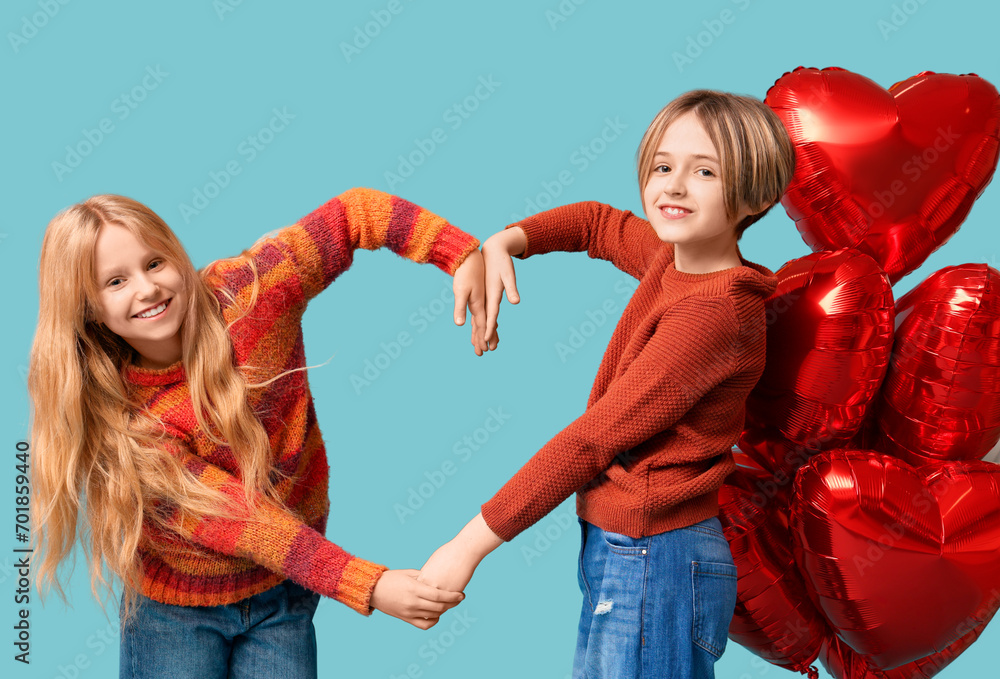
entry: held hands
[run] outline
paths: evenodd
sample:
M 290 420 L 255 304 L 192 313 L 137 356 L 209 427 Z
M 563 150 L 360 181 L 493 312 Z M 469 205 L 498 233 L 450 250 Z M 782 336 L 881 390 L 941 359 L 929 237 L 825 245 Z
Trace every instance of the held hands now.
M 419 571 L 411 569 L 387 570 L 377 580 L 370 598 L 370 605 L 386 614 L 400 619 L 424 630 L 428 629 L 436 624 L 441 614 L 461 602 L 466 597 L 459 591 L 449 591 L 418 581 Z
M 483 339 L 488 350 L 496 350 L 499 341 L 497 330 L 498 325 L 497 321 L 500 304 L 505 290 L 510 304 L 519 304 L 519 299 L 512 257 L 524 253 L 527 243 L 526 235 L 521 227 L 513 227 L 496 233 L 482 244 L 482 253 L 485 266 L 485 288 L 486 308 L 485 335 Z M 473 345 L 478 340 L 473 326 Z M 481 351 L 477 349 L 477 355 L 482 355 Z
M 453 286 L 455 301 L 454 321 L 456 325 L 464 325 L 466 317 L 466 308 L 472 312 L 472 342 L 475 352 L 479 357 L 487 347 L 484 329 L 486 321 L 484 273 L 485 269 L 482 252 L 475 250 L 469 254 L 456 271 L 454 275 Z
M 470 580 L 476 568 L 485 556 L 501 544 L 503 540 L 492 531 L 485 522 L 480 513 L 469 522 L 457 536 L 437 549 L 423 566 L 417 579 L 440 588 L 455 591 L 462 591 Z

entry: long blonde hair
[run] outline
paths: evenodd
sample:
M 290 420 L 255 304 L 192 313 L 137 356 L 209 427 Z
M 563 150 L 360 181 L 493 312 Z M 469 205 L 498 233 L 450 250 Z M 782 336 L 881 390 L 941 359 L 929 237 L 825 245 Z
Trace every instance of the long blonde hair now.
M 39 272 L 39 320 L 30 355 L 28 386 L 32 407 L 31 428 L 34 537 L 42 554 L 37 585 L 42 596 L 53 584 L 64 602 L 66 598 L 57 573 L 60 562 L 74 549 L 82 504 L 85 512 L 80 539 L 90 567 L 92 592 L 105 607 L 97 587 L 113 592 L 101 563 L 121 580 L 126 619 L 131 615 L 142 580 L 142 564 L 138 554 L 144 522 L 166 530 L 173 510 L 184 520 L 206 516 L 236 516 L 237 510 L 224 494 L 203 484 L 164 448 L 164 425 L 143 410 L 120 375 L 125 365 L 136 360 L 136 351 L 99 321 L 98 291 L 94 267 L 95 242 L 102 227 L 108 223 L 126 227 L 146 246 L 159 251 L 182 273 L 189 300 L 182 326 L 182 359 L 198 424 L 216 444 L 228 444 L 238 463 L 248 509 L 262 497 L 281 503 L 274 484 L 284 476 L 274 468 L 267 434 L 247 402 L 247 389 L 265 384 L 249 384 L 234 364 L 232 344 L 217 300 L 192 265 L 179 240 L 163 220 L 145 205 L 120 195 L 96 195 L 57 214 L 48 225 L 42 244 Z M 244 316 L 255 303 L 258 285 L 254 266 L 254 290 Z M 234 294 L 223 291 L 235 304 Z

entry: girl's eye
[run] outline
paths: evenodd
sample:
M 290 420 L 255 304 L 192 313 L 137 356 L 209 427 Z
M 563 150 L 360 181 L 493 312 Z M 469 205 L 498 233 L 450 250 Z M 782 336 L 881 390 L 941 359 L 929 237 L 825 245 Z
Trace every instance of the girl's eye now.
M 665 165 L 659 165 L 654 168 L 655 173 L 656 172 L 667 172 L 670 170 L 669 166 Z
M 703 169 L 698 170 L 698 172 L 701 172 L 706 173 L 701 176 L 706 177 L 715 176 L 713 172 L 710 170 L 706 168 L 701 168 Z
M 122 279 L 118 278 L 114 278 L 109 281 L 108 284 L 109 287 L 117 287 L 116 283 L 120 282 Z
M 149 264 L 149 268 L 154 268 L 155 266 L 159 266 L 165 263 L 161 260 L 154 260 Z

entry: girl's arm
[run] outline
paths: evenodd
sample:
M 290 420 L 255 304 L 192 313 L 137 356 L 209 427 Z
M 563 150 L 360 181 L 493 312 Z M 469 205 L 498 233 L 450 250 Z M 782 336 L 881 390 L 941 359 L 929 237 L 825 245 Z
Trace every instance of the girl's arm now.
M 259 240 L 244 254 L 254 261 L 260 280 L 259 294 L 267 296 L 268 303 L 256 305 L 253 322 L 259 324 L 293 310 L 301 314 L 307 303 L 350 267 L 356 249 L 377 249 L 385 247 L 399 255 L 419 263 L 430 263 L 456 278 L 455 322 L 460 325 L 464 322 L 466 305 L 473 313 L 473 324 L 481 333 L 485 323 L 485 308 L 483 304 L 482 263 L 478 240 L 431 212 L 402 198 L 368 188 L 353 188 L 330 200 L 295 223 Z M 215 261 L 206 273 L 206 282 L 214 289 L 228 290 L 237 299 L 248 300 L 252 295 L 253 278 L 242 257 Z
M 416 580 L 417 570 L 389 570 L 384 566 L 355 557 L 327 539 L 287 510 L 261 497 L 253 512 L 246 505 L 243 485 L 239 479 L 191 452 L 174 438 L 165 445 L 202 483 L 225 494 L 231 501 L 234 517 L 209 516 L 195 519 L 173 515 L 172 528 L 185 539 L 218 552 L 248 559 L 309 589 L 339 601 L 364 615 L 370 615 L 373 607 L 424 629 L 433 625 L 442 612 L 458 604 L 464 597 L 458 592 L 440 590 Z
M 707 393 L 734 373 L 739 322 L 734 305 L 727 299 L 688 298 L 674 305 L 661 320 L 649 342 L 621 376 L 586 411 L 539 450 L 482 508 L 480 514 L 454 539 L 438 550 L 421 570 L 420 579 L 436 586 L 462 589 L 481 559 L 502 541 L 509 541 L 556 508 L 559 504 L 606 469 L 619 454 L 637 446 L 672 426 Z

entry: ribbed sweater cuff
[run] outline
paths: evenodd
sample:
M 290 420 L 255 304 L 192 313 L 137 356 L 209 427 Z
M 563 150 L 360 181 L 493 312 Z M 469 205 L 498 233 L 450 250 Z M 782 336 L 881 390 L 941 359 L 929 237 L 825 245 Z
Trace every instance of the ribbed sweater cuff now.
M 454 276 L 456 270 L 472 252 L 479 248 L 481 242 L 474 237 L 448 224 L 437 235 L 428 257 L 428 263 L 433 264 L 450 275 Z
M 523 259 L 536 254 L 542 254 L 557 249 L 556 247 L 550 247 L 546 249 L 540 249 L 539 245 L 545 242 L 545 232 L 547 231 L 544 226 L 534 223 L 530 219 L 523 222 L 518 222 L 507 225 L 504 230 L 519 226 L 525 234 L 526 242 L 524 251 L 516 257 Z
M 504 521 L 504 515 L 495 497 L 481 506 L 481 513 L 484 520 L 487 525 L 495 534 L 506 542 L 508 542 L 521 532 L 513 528 L 510 524 L 510 522 Z
M 345 568 L 337 585 L 334 598 L 365 616 L 370 615 L 373 611 L 370 602 L 371 596 L 378 579 L 388 568 L 384 566 L 355 557 Z

